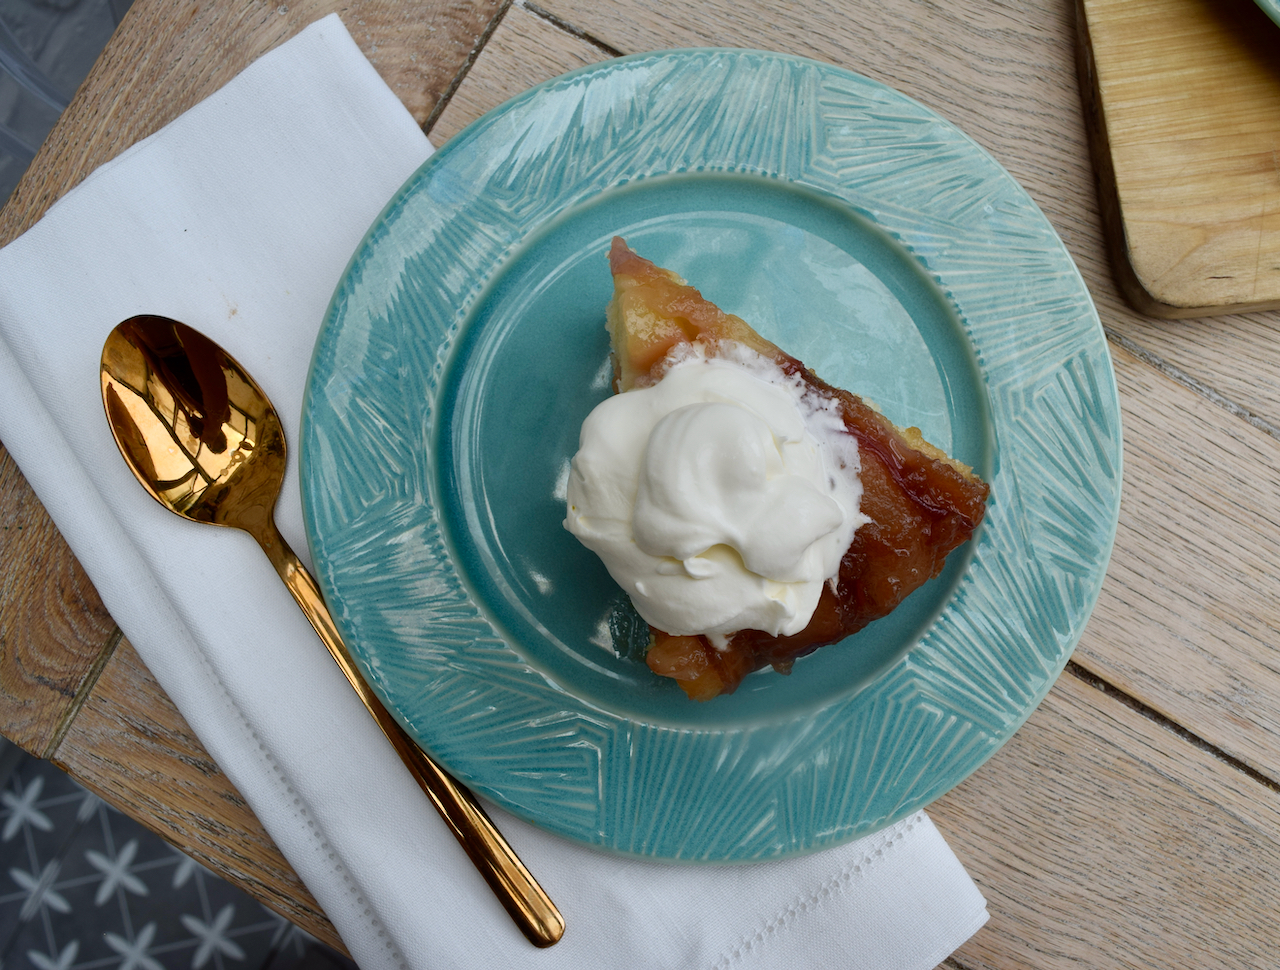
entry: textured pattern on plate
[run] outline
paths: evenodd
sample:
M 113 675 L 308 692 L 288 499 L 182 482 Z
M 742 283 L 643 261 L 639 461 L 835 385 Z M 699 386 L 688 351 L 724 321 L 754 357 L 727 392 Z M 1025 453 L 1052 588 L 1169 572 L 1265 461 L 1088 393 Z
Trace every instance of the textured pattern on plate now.
M 515 812 L 568 837 L 626 852 L 669 858 L 750 860 L 810 850 L 853 838 L 907 815 L 962 780 L 996 750 L 1028 716 L 1059 674 L 1092 609 L 1109 555 L 1119 502 L 1121 461 L 1118 405 L 1105 339 L 1082 280 L 1049 224 L 1022 189 L 970 139 L 928 109 L 872 81 L 813 61 L 746 51 L 686 51 L 621 59 L 559 78 L 501 107 L 449 143 L 389 204 L 339 286 L 315 353 L 303 431 L 304 502 L 317 570 L 345 635 L 389 705 L 436 756 L 480 790 Z M 462 343 L 503 270 L 564 214 L 652 177 L 712 171 L 746 173 L 812 189 L 854 218 L 871 222 L 950 299 L 974 359 L 975 391 L 987 410 L 968 419 L 989 422 L 976 463 L 993 485 L 989 516 L 949 597 L 907 654 L 865 688 L 798 714 L 678 723 L 621 713 L 577 696 L 534 666 L 459 570 L 455 521 L 441 523 L 445 393 Z M 492 510 L 467 508 L 481 522 Z

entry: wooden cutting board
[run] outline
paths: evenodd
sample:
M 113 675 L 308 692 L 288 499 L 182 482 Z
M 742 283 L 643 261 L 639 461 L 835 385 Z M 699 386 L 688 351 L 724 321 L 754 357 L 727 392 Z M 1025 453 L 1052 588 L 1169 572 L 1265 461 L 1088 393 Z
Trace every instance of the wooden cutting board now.
M 1120 288 L 1139 311 L 1158 317 L 1186 317 L 1280 308 L 1280 29 L 1253 0 L 1077 0 L 1081 81 L 1103 215 Z

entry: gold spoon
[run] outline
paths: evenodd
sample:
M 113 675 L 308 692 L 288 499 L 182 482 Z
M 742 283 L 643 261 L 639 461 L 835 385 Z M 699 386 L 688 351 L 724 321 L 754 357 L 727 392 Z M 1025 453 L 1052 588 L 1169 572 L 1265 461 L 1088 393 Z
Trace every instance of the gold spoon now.
M 392 717 L 363 678 L 338 633 L 316 583 L 280 535 L 272 516 L 285 473 L 285 441 L 281 424 L 265 393 L 222 348 L 190 327 L 164 317 L 143 314 L 120 323 L 107 338 L 101 358 L 101 383 L 105 410 L 117 445 L 139 481 L 159 503 L 183 518 L 241 529 L 257 540 L 350 683 L 513 919 L 531 942 L 542 948 L 556 943 L 563 935 L 564 919 L 471 794 L 423 752 Z

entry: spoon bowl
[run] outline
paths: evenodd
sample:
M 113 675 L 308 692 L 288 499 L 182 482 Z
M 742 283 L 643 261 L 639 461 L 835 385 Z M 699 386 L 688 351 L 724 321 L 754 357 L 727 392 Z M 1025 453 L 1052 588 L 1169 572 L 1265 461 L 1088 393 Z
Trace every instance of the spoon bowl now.
M 286 447 L 282 426 L 265 393 L 230 356 L 196 330 L 163 317 L 138 315 L 115 327 L 104 346 L 101 371 L 104 406 L 116 441 L 139 481 L 159 503 L 187 519 L 255 531 L 271 519 L 285 471 Z
M 186 519 L 244 530 L 258 542 L 354 689 L 514 920 L 535 946 L 550 946 L 561 937 L 565 922 L 469 791 L 423 752 L 388 711 L 364 679 L 339 634 L 315 581 L 283 539 L 273 517 L 286 470 L 286 442 L 279 418 L 263 390 L 225 350 L 189 326 L 162 316 L 140 315 L 121 322 L 108 336 L 101 355 L 101 384 L 105 413 L 119 449 L 139 482 L 163 506 Z

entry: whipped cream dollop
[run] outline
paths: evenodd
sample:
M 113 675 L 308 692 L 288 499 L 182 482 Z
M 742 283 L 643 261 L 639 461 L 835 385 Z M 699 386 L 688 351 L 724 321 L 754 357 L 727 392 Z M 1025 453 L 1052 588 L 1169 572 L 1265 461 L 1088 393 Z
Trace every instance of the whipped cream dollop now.
M 568 479 L 566 528 L 598 555 L 648 624 L 674 635 L 706 634 L 718 648 L 740 629 L 762 630 L 776 636 L 796 635 L 808 625 L 825 583 L 835 577 L 856 529 L 868 519 L 859 510 L 862 492 L 856 441 L 845 432 L 836 401 L 819 395 L 770 360 L 739 344 L 708 358 L 698 344 L 682 347 L 657 383 L 607 398 L 586 417 Z

